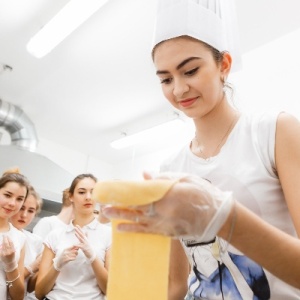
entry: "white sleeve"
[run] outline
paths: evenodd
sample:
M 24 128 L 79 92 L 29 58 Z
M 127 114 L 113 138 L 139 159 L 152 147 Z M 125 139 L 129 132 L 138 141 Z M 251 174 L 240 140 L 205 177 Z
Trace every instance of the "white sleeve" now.
M 45 239 L 45 238 L 52 229 L 51 224 L 49 217 L 45 217 L 41 219 L 40 219 L 36 225 L 35 225 L 33 229 L 33 233 L 37 235 L 43 240 Z

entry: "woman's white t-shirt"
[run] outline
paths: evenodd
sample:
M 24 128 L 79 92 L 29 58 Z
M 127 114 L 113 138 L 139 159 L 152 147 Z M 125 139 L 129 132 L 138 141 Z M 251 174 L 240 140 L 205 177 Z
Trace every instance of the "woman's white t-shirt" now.
M 58 276 L 55 284 L 53 288 L 46 296 L 49 300 L 80 300 L 94 300 L 105 299 L 97 283 L 96 278 L 90 263 L 82 251 L 79 249 L 77 257 L 74 261 L 69 262 L 63 266 Z M 101 259 L 104 263 L 106 252 L 111 246 L 111 228 L 99 223 L 95 218 L 92 222 L 82 228 L 87 235 L 90 244 L 96 252 L 97 257 Z M 80 243 L 75 235 L 75 229 L 72 222 L 64 229 L 57 229 L 50 232 L 44 242 L 45 246 L 51 249 L 54 253 L 59 255 L 64 249 Z
M 33 233 L 37 235 L 42 238 L 43 241 L 49 233 L 53 230 L 57 229 L 58 228 L 66 228 L 67 224 L 62 221 L 57 215 L 52 215 L 54 216 L 49 216 L 41 218 L 33 228 Z
M 188 145 L 166 161 L 161 167 L 161 171 L 182 172 L 194 174 L 207 179 L 213 184 L 225 191 L 232 191 L 235 198 L 263 219 L 274 226 L 291 235 L 296 236 L 295 230 L 287 206 L 276 170 L 275 161 L 275 136 L 278 113 L 266 113 L 259 115 L 242 115 L 238 121 L 218 155 L 208 159 L 201 158 L 193 154 Z M 205 246 L 185 247 L 187 253 L 194 270 L 189 281 L 189 291 L 197 299 L 214 299 L 249 300 L 257 299 L 288 300 L 300 299 L 300 291 L 286 284 L 274 276 L 230 245 L 228 251 L 218 261 L 212 254 L 217 245 L 209 244 Z M 218 239 L 217 243 L 223 244 L 224 240 Z M 260 247 L 264 247 L 263 243 Z
M 16 261 L 19 261 L 20 257 L 20 253 L 25 244 L 26 237 L 25 236 L 22 232 L 17 229 L 10 223 L 9 224 L 9 231 L 0 233 L 0 247 L 1 247 L 4 235 L 9 237 L 12 241 L 14 245 L 15 251 L 15 255 Z M 6 275 L 4 265 L 0 258 L 0 299 L 7 299 L 7 298 Z

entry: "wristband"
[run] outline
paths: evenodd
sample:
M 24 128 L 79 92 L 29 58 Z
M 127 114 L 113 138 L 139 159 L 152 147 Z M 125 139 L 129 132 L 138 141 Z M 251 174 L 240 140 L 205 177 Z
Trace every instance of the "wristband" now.
M 30 274 L 30 276 L 34 275 L 33 268 L 32 270 L 31 266 L 27 265 L 29 266 L 25 266 L 25 267 L 28 271 Z
M 14 262 L 12 262 L 8 264 L 5 265 L 5 272 L 11 272 L 15 270 L 17 267 L 18 269 L 18 264 L 15 260 Z
M 214 216 L 210 220 L 204 229 L 204 231 L 201 227 L 202 233 L 198 236 L 190 236 L 181 238 L 186 247 L 192 247 L 204 245 L 209 244 L 214 242 L 218 232 L 223 225 L 227 219 L 235 203 L 231 192 L 223 192 L 223 200 L 221 204 L 218 208 Z M 231 232 L 234 226 L 235 221 L 233 219 Z M 232 231 L 229 235 L 229 239 L 231 239 Z
M 56 271 L 60 272 L 61 270 L 62 269 L 58 267 L 57 263 L 57 259 L 56 256 L 53 260 L 53 267 Z
M 92 257 L 88 259 L 88 262 L 91 264 L 95 261 L 96 257 L 96 253 L 94 252 L 92 256 L 90 256 Z

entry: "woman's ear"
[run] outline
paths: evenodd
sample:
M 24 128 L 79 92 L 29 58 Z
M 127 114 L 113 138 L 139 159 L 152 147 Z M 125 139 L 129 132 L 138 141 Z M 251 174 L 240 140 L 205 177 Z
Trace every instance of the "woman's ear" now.
M 232 64 L 232 58 L 230 54 L 231 53 L 225 52 L 223 54 L 223 59 L 221 63 L 221 71 L 225 79 L 226 78 L 227 78 L 230 72 Z

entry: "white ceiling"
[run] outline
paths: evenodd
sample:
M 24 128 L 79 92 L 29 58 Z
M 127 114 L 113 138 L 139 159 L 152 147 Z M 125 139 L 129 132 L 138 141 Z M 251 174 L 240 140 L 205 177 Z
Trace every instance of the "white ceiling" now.
M 21 107 L 35 125 L 39 138 L 55 142 L 111 163 L 122 159 L 128 159 L 131 154 L 130 150 L 112 150 L 109 146 L 109 142 L 119 136 L 120 132 L 128 129 L 133 131 L 166 118 L 172 113 L 172 109 L 163 98 L 151 61 L 150 52 L 156 0 L 111 0 L 49 54 L 40 60 L 32 56 L 25 50 L 28 41 L 68 0 L 0 0 L 0 62 L 11 66 L 14 70 L 2 72 L 0 76 L 0 98 Z M 236 0 L 242 51 L 245 53 L 288 33 L 300 28 L 300 0 Z M 140 155 L 163 145 L 154 143 L 153 147 L 146 147 L 138 149 Z

